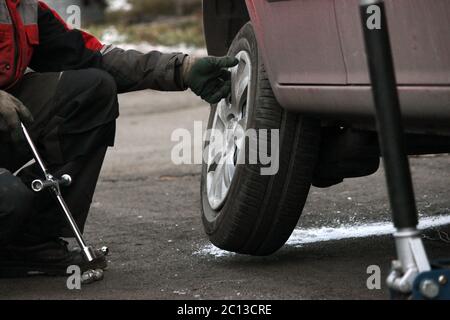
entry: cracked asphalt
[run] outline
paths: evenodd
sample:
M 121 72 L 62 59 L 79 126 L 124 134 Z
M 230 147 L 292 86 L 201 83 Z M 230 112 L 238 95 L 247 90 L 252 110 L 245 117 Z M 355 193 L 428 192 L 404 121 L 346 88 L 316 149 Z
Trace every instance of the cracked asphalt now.
M 234 255 L 217 256 L 198 252 L 209 243 L 201 226 L 199 190 L 200 186 L 200 165 L 174 165 L 171 161 L 171 150 L 175 143 L 170 138 L 174 129 L 183 128 L 193 131 L 195 121 L 207 121 L 209 107 L 189 93 L 162 93 L 146 91 L 121 96 L 121 116 L 118 123 L 117 142 L 115 148 L 109 151 L 93 202 L 86 232 L 87 241 L 96 246 L 108 245 L 110 249 L 109 268 L 103 281 L 83 286 L 81 290 L 67 290 L 65 278 L 42 277 L 38 276 L 19 279 L 0 279 L 0 298 L 7 299 L 386 299 L 389 295 L 383 280 L 389 270 L 390 260 L 395 257 L 394 244 L 390 236 L 370 236 L 362 238 L 312 243 L 299 246 L 286 246 L 274 255 L 267 257 L 253 257 Z M 344 225 L 356 229 L 365 224 L 390 220 L 382 168 L 374 176 L 352 179 L 329 189 L 313 188 L 298 227 L 303 228 L 338 227 Z M 445 156 L 411 158 L 420 217 L 450 215 L 450 210 L 450 157 Z M 380 265 L 383 279 L 380 290 L 368 290 L 366 284 L 368 276 L 366 270 L 369 265 Z M 430 258 L 450 256 L 450 244 L 443 241 L 430 241 L 425 242 Z M 450 232 L 450 226 L 440 226 L 439 231 Z M 438 231 L 431 230 L 428 234 L 434 238 Z

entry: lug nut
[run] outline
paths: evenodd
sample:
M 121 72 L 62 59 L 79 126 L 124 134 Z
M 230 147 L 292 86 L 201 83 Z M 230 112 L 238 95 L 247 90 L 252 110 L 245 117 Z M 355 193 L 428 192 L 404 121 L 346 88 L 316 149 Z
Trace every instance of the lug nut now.
M 432 299 L 436 298 L 439 294 L 439 286 L 435 281 L 428 279 L 424 280 L 420 283 L 420 291 L 424 297 L 429 298 L 427 299 Z

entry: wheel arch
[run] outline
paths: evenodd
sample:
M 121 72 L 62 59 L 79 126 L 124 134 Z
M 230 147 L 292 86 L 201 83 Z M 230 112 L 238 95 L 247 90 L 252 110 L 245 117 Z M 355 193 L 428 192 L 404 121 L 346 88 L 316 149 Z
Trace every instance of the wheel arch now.
M 203 27 L 207 50 L 209 55 L 220 56 L 226 55 L 231 44 L 234 38 L 244 24 L 251 20 L 250 19 L 245 0 L 229 0 L 225 1 L 221 0 L 203 0 Z

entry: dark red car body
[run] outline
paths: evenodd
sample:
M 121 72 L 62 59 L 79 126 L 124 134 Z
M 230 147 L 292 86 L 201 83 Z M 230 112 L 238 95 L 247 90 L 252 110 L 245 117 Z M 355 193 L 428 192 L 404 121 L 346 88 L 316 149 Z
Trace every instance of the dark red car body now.
M 373 128 L 374 111 L 357 0 L 234 0 L 228 1 L 204 0 L 204 18 L 206 42 L 210 54 L 223 55 L 240 27 L 250 19 L 256 32 L 259 48 L 264 60 L 272 87 L 277 99 L 284 108 L 304 114 L 317 116 L 325 121 L 337 122 L 363 128 Z M 450 0 L 385 0 L 386 4 L 403 117 L 408 131 L 433 134 L 450 133 Z

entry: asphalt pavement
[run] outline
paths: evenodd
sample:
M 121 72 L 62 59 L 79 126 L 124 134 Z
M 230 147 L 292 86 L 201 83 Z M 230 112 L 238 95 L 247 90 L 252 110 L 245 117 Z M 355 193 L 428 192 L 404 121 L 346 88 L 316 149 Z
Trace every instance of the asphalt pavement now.
M 339 185 L 328 189 L 312 188 L 303 215 L 293 236 L 285 247 L 270 257 L 251 257 L 226 253 L 211 246 L 202 229 L 200 210 L 200 165 L 173 165 L 170 152 L 176 143 L 170 139 L 174 129 L 184 128 L 193 133 L 195 121 L 206 121 L 209 113 L 208 106 L 190 93 L 164 93 L 146 91 L 121 96 L 121 116 L 118 122 L 117 143 L 109 152 L 102 172 L 86 228 L 87 241 L 96 246 L 108 245 L 110 249 L 109 268 L 103 281 L 82 286 L 81 290 L 67 290 L 66 278 L 38 276 L 20 279 L 0 279 L 0 298 L 9 299 L 336 299 L 388 299 L 388 292 L 384 280 L 389 270 L 390 260 L 395 257 L 394 244 L 389 234 L 391 226 L 385 184 L 382 169 L 370 177 L 350 179 Z M 425 243 L 431 258 L 450 256 L 450 245 L 447 240 L 450 220 L 450 156 L 411 157 L 419 212 L 425 227 L 429 227 Z M 367 286 L 367 268 L 372 265 L 379 266 L 381 271 L 381 288 L 369 290 Z

